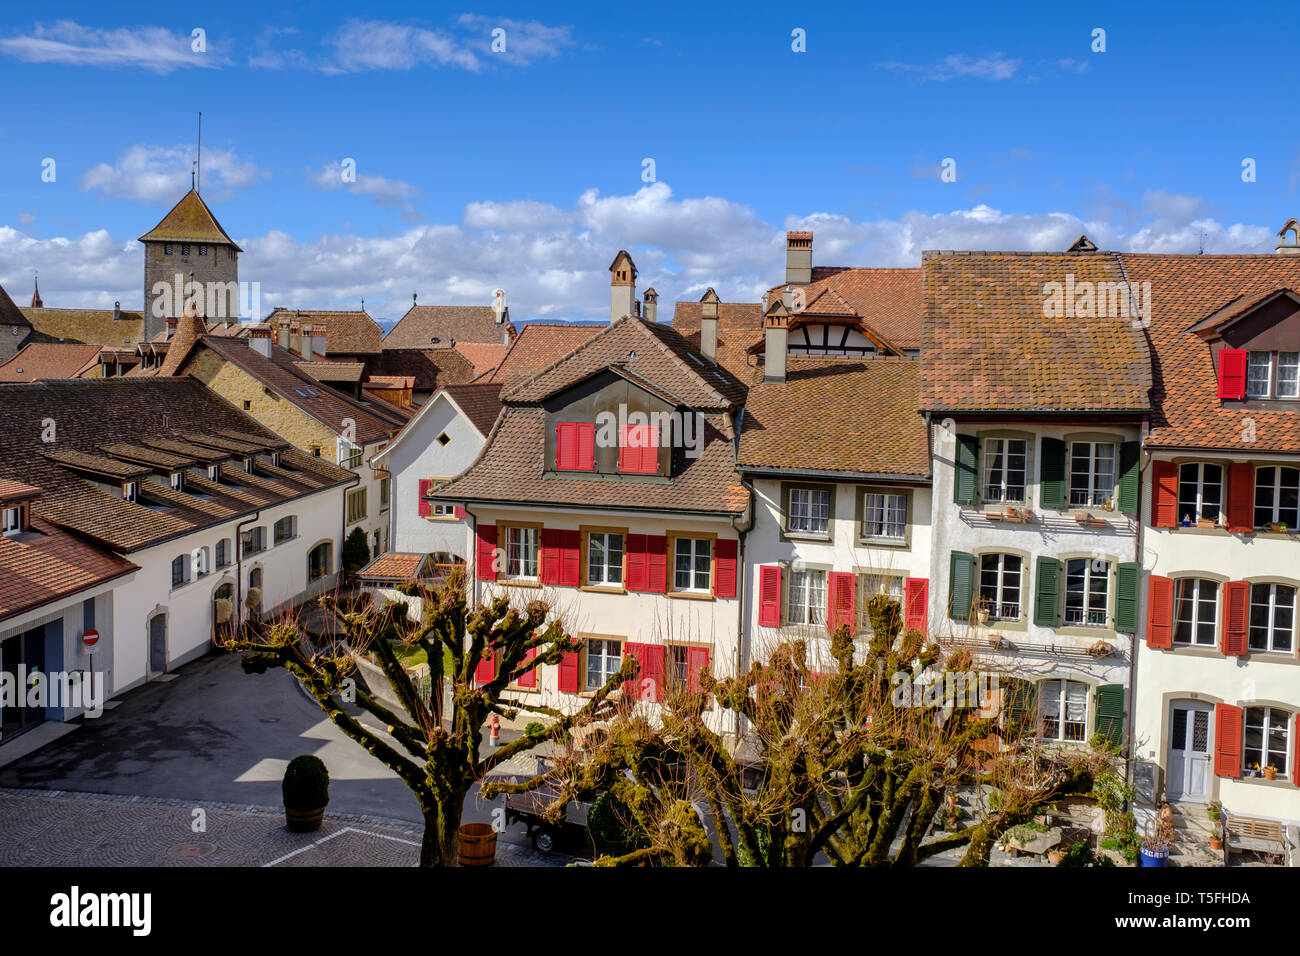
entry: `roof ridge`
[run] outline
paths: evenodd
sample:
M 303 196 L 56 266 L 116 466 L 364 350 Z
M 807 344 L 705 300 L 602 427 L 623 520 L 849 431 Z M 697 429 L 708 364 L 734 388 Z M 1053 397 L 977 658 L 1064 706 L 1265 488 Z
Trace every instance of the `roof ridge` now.
M 530 385 L 569 359 L 591 346 L 632 317 L 628 315 L 609 323 L 597 333 L 526 380 L 511 387 L 509 394 L 503 394 L 502 399 L 504 403 L 510 401 L 512 395 Z

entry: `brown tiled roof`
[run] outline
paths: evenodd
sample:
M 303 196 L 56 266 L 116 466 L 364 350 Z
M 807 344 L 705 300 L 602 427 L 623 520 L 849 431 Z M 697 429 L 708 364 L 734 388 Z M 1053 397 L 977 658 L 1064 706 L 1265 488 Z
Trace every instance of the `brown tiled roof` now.
M 166 357 L 157 373 L 161 376 L 175 376 L 206 333 L 206 326 L 202 318 L 195 314 L 185 314 L 180 317 L 173 337 L 166 342 Z M 187 304 L 186 313 L 191 312 Z
M 473 364 L 473 375 L 479 376 L 492 371 L 498 366 L 508 350 L 509 346 L 502 344 L 494 344 L 456 341 L 455 350 L 461 354 Z
M 1151 282 L 1152 315 L 1148 331 L 1154 355 L 1155 380 L 1151 432 L 1145 443 L 1152 446 L 1300 453 L 1300 412 L 1256 402 L 1222 402 L 1217 396 L 1217 378 L 1209 344 L 1189 329 L 1239 299 L 1243 304 L 1281 286 L 1300 293 L 1300 256 L 1271 254 L 1255 255 L 1186 255 L 1118 254 L 1131 283 Z M 1253 440 L 1248 446 L 1243 444 L 1246 417 L 1253 421 Z
M 87 588 L 114 580 L 137 569 L 136 565 L 126 559 L 85 541 L 37 517 L 32 517 L 29 532 L 16 536 L 0 536 L 0 621 L 56 600 L 69 597 Z
M 718 361 L 744 381 L 753 367 L 748 360 L 749 349 L 763 342 L 764 336 L 761 305 L 757 303 L 735 303 L 721 302 L 719 306 L 718 335 Z M 700 341 L 701 303 L 677 301 L 671 325 L 684 335 L 691 344 L 698 347 Z
M 140 341 L 143 336 L 143 314 L 138 311 L 121 310 L 115 320 L 113 309 L 24 308 L 23 312 L 33 330 L 45 341 L 64 341 L 116 347 Z
M 433 345 L 449 346 L 454 342 L 502 344 L 504 327 L 515 328 L 508 319 L 501 325 L 497 324 L 495 311 L 490 306 L 428 306 L 414 305 L 385 336 L 383 343 L 385 348 L 426 348 Z
M 592 506 L 617 510 L 665 510 L 701 513 L 743 513 L 750 496 L 734 467 L 733 434 L 728 415 L 707 416 L 704 432 L 704 448 L 699 458 L 683 458 L 671 482 L 623 482 L 543 477 L 545 410 L 531 407 L 506 407 L 478 458 L 462 475 L 439 487 L 430 497 L 453 501 L 498 502 Z
M 425 553 L 387 552 L 378 556 L 358 572 L 359 576 L 364 579 L 410 581 L 416 578 L 428 557 Z
M 315 330 L 324 327 L 327 357 L 334 354 L 351 355 L 369 355 L 379 353 L 383 346 L 383 331 L 368 313 L 358 310 L 303 310 L 277 307 L 267 317 L 265 321 L 272 329 L 278 329 L 282 320 L 299 323 L 299 327 L 311 324 Z
M 0 500 L 7 501 L 14 501 L 35 496 L 41 492 L 39 488 L 19 481 L 8 479 L 0 479 Z
M 411 377 L 415 379 L 414 390 L 422 392 L 431 392 L 442 386 L 469 382 L 474 376 L 473 367 L 470 361 L 458 351 L 450 348 L 434 349 L 409 349 L 385 348 L 382 353 L 367 363 L 369 372 L 374 375 Z
M 0 285 L 0 327 L 7 326 L 15 326 L 28 327 L 31 323 L 20 308 L 16 305 L 6 291 Z
M 291 448 L 281 453 L 283 462 L 297 471 L 279 473 L 259 462 L 259 475 L 223 466 L 242 486 L 236 488 L 191 475 L 185 489 L 206 494 L 206 499 L 173 490 L 165 482 L 140 476 L 141 502 L 132 504 L 100 488 L 88 475 L 110 458 L 102 449 L 120 442 L 153 447 L 197 458 L 225 458 L 201 447 L 221 440 L 221 430 L 251 437 L 261 446 L 280 446 L 283 441 L 190 378 L 117 379 L 49 380 L 33 384 L 0 386 L 0 397 L 9 427 L 0 430 L 0 467 L 4 477 L 40 487 L 41 495 L 33 504 L 34 513 L 49 522 L 124 553 L 221 521 L 354 479 L 351 473 Z M 57 422 L 57 441 L 48 444 L 41 441 L 42 422 L 49 417 Z M 118 461 L 123 473 L 149 472 L 147 468 Z
M 481 434 L 488 436 L 502 408 L 500 400 L 502 386 L 491 384 L 467 384 L 448 386 L 444 390 L 464 412 Z
M 697 409 L 716 409 L 733 408 L 744 402 L 745 387 L 732 373 L 703 359 L 695 348 L 678 332 L 667 325 L 650 323 L 637 317 L 627 316 L 613 322 L 568 355 L 527 381 L 503 392 L 503 401 L 510 403 L 540 402 L 550 395 L 608 367 L 619 367 L 650 384 L 677 404 Z
M 196 191 L 192 189 L 174 206 L 152 230 L 140 237 L 140 241 L 202 242 L 229 245 L 242 252 L 224 230 Z
M 902 349 L 921 348 L 923 307 L 922 292 L 922 268 L 871 268 L 813 267 L 810 283 L 805 288 L 805 302 L 810 305 L 822 297 L 823 293 L 833 291 L 862 318 L 864 323 L 890 344 Z M 787 284 L 783 283 L 768 290 L 768 302 L 779 297 Z M 830 300 L 822 300 L 823 312 L 831 309 Z
M 25 346 L 9 361 L 0 366 L 0 382 L 31 382 L 46 378 L 73 378 L 87 368 L 96 366 L 100 346 L 75 343 L 33 343 Z
M 348 397 L 329 387 L 323 387 L 313 378 L 300 370 L 298 357 L 277 346 L 272 347 L 272 358 L 268 360 L 254 350 L 247 339 L 204 336 L 200 347 L 211 349 L 252 376 L 286 400 L 336 432 L 342 433 L 348 420 L 355 422 L 355 442 L 366 444 L 383 440 L 406 419 L 395 414 L 386 403 L 381 407 L 372 402 L 363 403 Z
M 494 372 L 485 381 L 506 386 L 512 386 L 526 381 L 568 354 L 600 332 L 604 326 L 543 323 L 530 323 L 525 325 Z
M 930 411 L 1073 412 L 1092 410 L 1141 411 L 1150 407 L 1151 356 L 1139 323 L 1123 317 L 1044 317 L 1046 282 L 1065 283 L 1072 274 L 1076 283 L 1123 283 L 1124 277 L 1112 254 L 1026 253 L 928 253 L 924 254 L 926 324 L 921 356 L 921 407 Z
M 362 379 L 364 372 L 364 363 L 355 362 L 315 361 L 299 361 L 294 364 L 298 369 L 317 381 L 326 382 L 337 382 L 356 383 Z
M 750 385 L 744 412 L 737 467 L 797 471 L 827 471 L 924 479 L 930 475 L 927 429 L 918 410 L 919 360 L 900 357 L 878 357 L 865 359 L 790 356 L 787 361 L 787 382 Z

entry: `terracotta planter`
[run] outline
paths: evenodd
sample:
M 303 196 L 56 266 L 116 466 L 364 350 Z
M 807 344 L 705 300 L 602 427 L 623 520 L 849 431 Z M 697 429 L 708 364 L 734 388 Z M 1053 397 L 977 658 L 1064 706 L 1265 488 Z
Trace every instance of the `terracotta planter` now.
M 1221 851 L 1223 847 L 1223 838 L 1216 838 L 1212 837 L 1209 842 L 1212 850 Z
M 323 820 L 324 807 L 311 810 L 297 810 L 286 807 L 285 811 L 287 828 L 292 832 L 311 832 L 319 829 Z
M 1275 780 L 1277 776 L 1277 770 L 1274 766 L 1270 765 L 1265 767 L 1263 772 L 1266 779 L 1271 780 Z
M 461 866 L 486 866 L 494 863 L 497 838 L 497 833 L 490 823 L 467 823 L 460 826 L 458 831 L 459 853 L 459 862 Z
M 1049 863 L 1053 866 L 1059 866 L 1065 857 L 1066 854 L 1064 850 L 1057 849 L 1053 849 L 1049 850 L 1047 855 Z

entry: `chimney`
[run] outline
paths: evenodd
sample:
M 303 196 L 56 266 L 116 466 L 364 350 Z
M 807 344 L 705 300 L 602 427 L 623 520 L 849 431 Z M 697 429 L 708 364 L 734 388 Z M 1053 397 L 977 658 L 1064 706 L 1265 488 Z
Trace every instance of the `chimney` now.
M 636 268 L 629 254 L 624 250 L 620 249 L 609 269 L 611 276 L 610 303 L 610 320 L 612 324 L 625 316 L 636 314 L 635 297 L 635 281 L 637 273 Z
M 251 349 L 267 360 L 271 359 L 272 339 L 272 330 L 268 327 L 250 329 L 248 335 L 249 345 Z
M 716 364 L 718 320 L 719 314 L 719 298 L 713 288 L 709 287 L 700 301 L 701 305 L 700 349 L 703 354 L 711 363 Z
M 318 354 L 324 357 L 328 357 L 327 346 L 327 325 L 318 321 L 313 327 L 313 332 L 311 348 L 309 354 L 313 355 Z
M 170 340 L 174 335 L 178 327 L 179 319 L 175 317 L 170 317 L 165 320 L 166 325 L 165 330 L 165 340 Z
M 765 344 L 764 375 L 763 382 L 784 383 L 786 379 L 786 367 L 789 321 L 788 313 L 782 309 L 775 309 L 764 317 Z
M 813 235 L 811 231 L 787 231 L 787 248 L 785 282 L 788 284 L 805 285 L 811 282 L 812 239 Z
M 510 329 L 508 322 L 508 308 L 506 304 L 506 294 L 504 289 L 495 289 L 493 296 L 493 303 L 491 307 L 493 311 L 495 323 L 501 327 L 501 344 L 509 345 L 511 340 Z
M 278 346 L 286 350 L 290 350 L 291 341 L 290 322 L 287 317 L 278 320 Z
M 316 350 L 316 340 L 317 332 L 315 327 L 311 324 L 304 324 L 301 328 L 299 338 L 299 349 L 301 357 L 305 360 L 312 361 Z
M 1300 223 L 1296 218 L 1292 218 L 1278 231 L 1279 241 L 1274 251 L 1278 254 L 1293 255 L 1300 254 Z M 1289 243 L 1286 237 L 1289 232 L 1292 239 Z
M 115 301 L 114 306 L 113 313 L 113 317 L 114 321 L 120 320 L 121 316 L 120 301 Z
M 643 316 L 647 322 L 652 323 L 657 322 L 657 301 L 658 297 L 657 292 L 652 288 L 648 288 L 643 295 Z

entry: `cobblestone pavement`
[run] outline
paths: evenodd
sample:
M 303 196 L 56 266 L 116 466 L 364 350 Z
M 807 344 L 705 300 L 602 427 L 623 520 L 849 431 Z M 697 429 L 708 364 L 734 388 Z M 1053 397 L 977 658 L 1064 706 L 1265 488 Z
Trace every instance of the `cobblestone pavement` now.
M 286 828 L 282 808 L 76 792 L 0 788 L 0 866 L 236 866 L 415 866 L 418 862 L 421 827 L 389 818 L 326 811 L 323 827 L 314 833 L 296 834 Z M 527 847 L 498 840 L 496 866 L 563 866 L 572 858 L 558 854 L 545 856 Z M 195 810 L 203 810 L 204 830 L 194 832 Z

